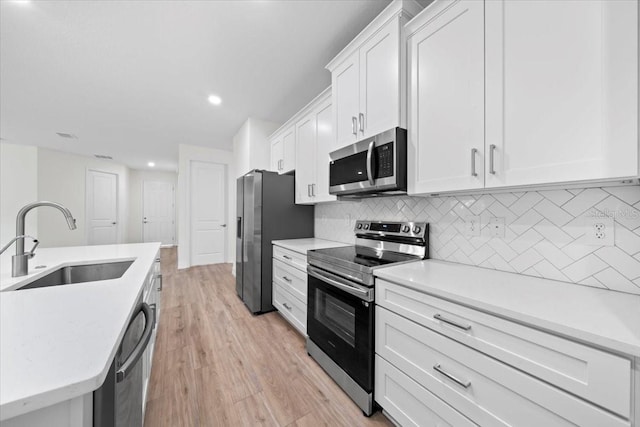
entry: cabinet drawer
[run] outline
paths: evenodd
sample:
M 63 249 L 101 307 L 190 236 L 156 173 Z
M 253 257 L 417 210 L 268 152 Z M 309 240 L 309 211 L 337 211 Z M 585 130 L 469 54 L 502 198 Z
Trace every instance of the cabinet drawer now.
M 631 394 L 631 360 L 554 335 L 425 294 L 405 287 L 381 280 L 376 280 L 376 304 L 381 306 L 526 372 L 574 394 L 610 410 L 626 418 L 630 418 Z
M 284 263 L 277 259 L 273 259 L 273 280 L 283 287 L 294 296 L 301 300 L 306 306 L 307 302 L 307 273 L 299 270 L 296 268 Z
M 414 381 L 381 357 L 376 354 L 375 361 L 375 401 L 397 422 L 403 426 L 434 426 L 470 427 L 476 425 L 440 399 Z
M 542 426 L 562 426 L 579 425 L 584 427 L 619 426 L 630 426 L 630 422 L 625 420 L 475 350 L 377 306 L 376 311 L 376 353 L 401 370 L 420 384 L 478 424 L 483 425 L 535 427 Z
M 301 270 L 306 272 L 307 263 L 307 259 L 306 254 L 302 254 L 274 245 L 273 248 L 273 258 L 282 261 L 295 267 Z
M 279 311 L 283 317 L 304 335 L 306 335 L 307 311 L 306 303 L 304 304 L 288 292 L 277 283 L 273 282 L 273 304 Z

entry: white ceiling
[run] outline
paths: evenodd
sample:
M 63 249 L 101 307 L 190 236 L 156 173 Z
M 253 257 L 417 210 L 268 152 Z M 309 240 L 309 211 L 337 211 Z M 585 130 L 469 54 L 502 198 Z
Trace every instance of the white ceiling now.
M 105 154 L 132 168 L 145 169 L 148 161 L 155 161 L 159 170 L 177 170 L 178 143 L 231 150 L 231 139 L 248 116 L 282 123 L 330 84 L 330 74 L 323 67 L 388 4 L 390 0 L 186 1 L 34 1 L 25 4 L 4 0 L 0 4 L 0 133 L 5 142 L 40 146 L 87 155 Z M 223 101 L 217 108 L 206 101 L 210 93 L 219 94 Z M 61 139 L 55 132 L 76 134 L 78 139 Z

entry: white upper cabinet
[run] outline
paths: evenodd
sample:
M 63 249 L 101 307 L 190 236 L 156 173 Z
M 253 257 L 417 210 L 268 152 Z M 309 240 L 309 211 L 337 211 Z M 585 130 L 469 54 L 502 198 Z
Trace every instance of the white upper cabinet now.
M 296 131 L 295 125 L 291 124 L 275 135 L 270 137 L 271 145 L 271 170 L 275 171 L 281 174 L 287 173 L 292 171 L 295 169 Z
M 486 168 L 490 167 L 492 150 L 495 173 L 487 174 L 486 187 L 494 187 L 638 176 L 638 3 L 634 1 L 590 1 L 558 0 L 553 2 L 525 1 L 486 1 L 486 138 L 487 149 Z
M 408 192 L 414 194 L 482 188 L 484 184 L 484 5 L 479 1 L 437 3 L 438 10 L 428 14 L 430 18 L 411 23 L 406 29 L 414 29 L 408 40 L 410 89 L 409 93 L 408 146 Z
M 327 89 L 305 108 L 306 113 L 296 124 L 297 133 L 296 164 L 296 204 L 312 204 L 336 200 L 335 196 L 329 195 L 329 176 L 328 172 L 329 164 L 329 152 L 335 150 L 332 121 L 333 113 L 329 89 Z
M 638 177 L 638 3 L 634 1 L 581 1 L 569 0 L 543 1 L 513 1 L 437 0 L 407 25 L 409 59 L 408 194 L 423 194 L 497 187 L 534 186 L 586 181 L 597 182 Z
M 397 126 L 406 127 L 405 95 L 406 87 L 404 76 L 405 70 L 405 47 L 402 28 L 407 21 L 421 10 L 421 6 L 411 0 L 395 0 L 381 13 L 335 58 L 326 67 L 332 74 L 332 99 L 335 128 L 334 137 L 338 148 Z

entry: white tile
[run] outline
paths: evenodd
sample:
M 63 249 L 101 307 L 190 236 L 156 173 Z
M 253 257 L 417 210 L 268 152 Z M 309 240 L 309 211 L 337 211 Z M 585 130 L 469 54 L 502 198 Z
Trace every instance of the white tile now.
M 510 210 L 518 216 L 523 214 L 534 206 L 544 198 L 536 192 L 527 192 L 509 207 Z
M 501 217 L 505 218 L 505 224 L 510 224 L 520 216 L 516 214 L 496 200 L 495 202 L 488 207 L 487 210 L 489 212 L 495 217 Z
M 556 226 L 549 221 L 545 219 L 535 225 L 533 228 L 537 231 L 547 240 L 559 247 L 563 247 L 574 240 L 574 238 L 565 232 L 561 228 Z
M 511 259 L 510 265 L 515 271 L 520 273 L 528 269 L 543 259 L 542 255 L 538 253 L 538 252 L 531 248 L 512 260 Z
M 469 258 L 461 250 L 457 250 L 451 257 L 452 259 L 448 261 L 451 261 L 456 262 L 464 264 L 468 264 L 472 265 Z
M 512 193 L 505 192 L 507 193 L 498 193 L 493 195 L 493 197 L 505 206 L 508 207 L 516 201 L 518 200 L 518 197 Z
M 510 247 L 518 253 L 522 253 L 526 250 L 532 247 L 541 240 L 544 239 L 539 233 L 532 229 L 530 229 L 518 237 L 510 243 Z
M 547 199 L 544 199 L 535 205 L 534 209 L 543 216 L 554 224 L 558 226 L 562 226 L 570 222 L 574 217 L 561 208 L 556 205 Z
M 578 282 L 603 270 L 609 266 L 599 258 L 592 254 L 590 254 L 562 270 L 562 272 L 574 282 Z
M 487 245 L 484 245 L 469 256 L 470 260 L 475 264 L 478 265 L 487 259 L 495 253 L 491 247 Z
M 640 186 L 636 185 L 631 186 L 609 187 L 604 188 L 604 190 L 620 199 L 630 205 L 633 205 L 640 202 Z
M 516 234 L 520 235 L 526 231 L 531 228 L 543 219 L 543 216 L 534 210 L 529 210 L 524 214 L 516 219 L 508 225 Z
M 605 286 L 594 277 L 592 276 L 591 276 L 579 282 L 579 284 L 584 285 L 600 288 L 607 289 L 606 286 Z
M 429 204 L 433 205 L 436 209 L 437 208 L 444 202 L 444 198 L 440 197 L 431 197 L 424 199 L 427 200 Z
M 573 195 L 577 195 L 583 191 L 582 189 L 568 189 L 567 191 L 573 194 Z
M 640 235 L 634 232 L 629 230 L 625 227 L 621 226 L 616 226 L 614 232 L 615 246 L 623 250 L 630 255 L 634 255 L 640 252 Z
M 552 280 L 566 281 L 569 282 L 572 281 L 558 269 L 547 260 L 545 259 L 536 264 L 533 268 L 541 275 L 539 276 Z
M 557 205 L 560 206 L 570 200 L 575 195 L 565 190 L 547 190 L 545 191 L 538 191 L 539 194 L 548 199 Z
M 478 215 L 485 210 L 489 208 L 496 200 L 493 196 L 489 195 L 483 195 L 474 203 L 470 206 L 470 210 L 476 215 Z
M 530 268 L 522 272 L 521 274 L 536 277 L 542 277 L 542 275 L 536 271 L 533 267 Z
M 490 257 L 488 261 L 493 265 L 495 269 L 503 271 L 511 272 L 515 272 L 514 268 L 498 254 L 494 254 L 494 255 Z
M 608 268 L 598 273 L 594 277 L 609 289 L 623 292 L 627 292 L 631 293 L 640 294 L 640 287 L 639 287 L 612 268 Z
M 640 226 L 640 210 L 622 201 L 616 197 L 610 196 L 597 205 L 595 209 L 609 216 L 613 216 L 615 222 L 624 226 L 631 230 L 634 230 Z
M 591 208 L 607 197 L 608 193 L 599 188 L 592 188 L 590 189 L 586 189 L 563 205 L 562 208 L 574 216 L 578 216 L 590 208 Z
M 479 236 L 469 237 L 469 241 L 474 247 L 474 248 L 478 249 L 485 245 L 491 240 L 493 240 L 488 236 Z
M 640 277 L 640 262 L 617 247 L 604 247 L 594 252 L 598 257 L 629 279 L 633 280 Z
M 461 235 L 458 235 L 453 238 L 453 241 L 458 247 L 467 257 L 472 254 L 475 250 L 475 249 L 465 237 Z
M 578 260 L 590 254 L 601 247 L 595 246 L 590 246 L 582 244 L 576 242 L 572 242 L 562 248 L 562 252 L 566 254 L 575 260 Z
M 585 225 L 586 223 L 585 216 L 578 216 L 568 223 L 561 227 L 564 232 L 576 239 L 584 235 L 585 233 Z
M 505 260 L 509 261 L 514 258 L 519 254 L 513 250 L 504 240 L 497 238 L 489 240 L 488 245 L 492 247 L 497 254 Z
M 564 252 L 559 249 L 554 245 L 550 242 L 546 240 L 542 240 L 533 247 L 543 256 L 543 257 L 557 268 L 560 269 L 564 268 L 574 262 L 573 258 L 572 258 Z

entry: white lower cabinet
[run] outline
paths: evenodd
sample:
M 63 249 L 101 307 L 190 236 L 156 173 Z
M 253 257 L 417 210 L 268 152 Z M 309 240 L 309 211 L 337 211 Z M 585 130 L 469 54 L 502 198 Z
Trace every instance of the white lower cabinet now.
M 633 426 L 632 359 L 616 355 L 542 331 L 381 280 L 376 283 L 376 307 L 375 348 L 376 354 L 375 399 L 399 425 L 468 425 L 472 422 L 482 426 L 590 426 Z
M 273 250 L 273 275 L 272 282 L 273 286 L 272 295 L 272 303 L 284 318 L 302 334 L 306 336 L 307 314 L 307 292 L 306 253 L 297 252 L 274 245 Z

